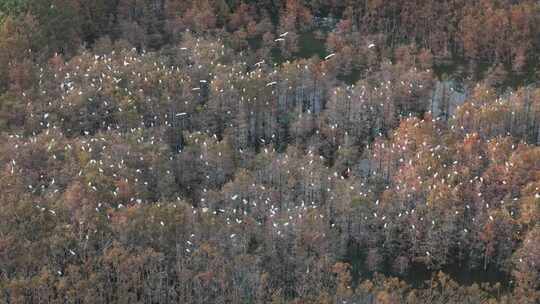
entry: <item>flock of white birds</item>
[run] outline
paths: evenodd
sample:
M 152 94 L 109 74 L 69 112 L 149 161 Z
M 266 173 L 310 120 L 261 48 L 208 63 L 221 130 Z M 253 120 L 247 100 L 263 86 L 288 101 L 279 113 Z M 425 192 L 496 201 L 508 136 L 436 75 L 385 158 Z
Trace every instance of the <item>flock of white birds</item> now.
M 75 116 L 91 116 L 105 133 L 91 134 L 91 129 L 84 129 L 79 144 L 75 146 L 67 139 L 65 146 L 59 148 L 56 137 L 50 136 L 45 144 L 52 159 L 57 160 L 62 153 L 84 152 L 91 156 L 74 178 L 85 176 L 89 171 L 123 180 L 138 187 L 149 187 L 148 173 L 169 176 L 174 175 L 170 168 L 164 171 L 153 167 L 135 169 L 132 181 L 119 172 L 132 169 L 126 160 L 108 143 L 108 138 L 135 138 L 138 145 L 164 145 L 165 140 L 145 130 L 147 126 L 144 115 L 137 114 L 140 119 L 137 125 L 131 125 L 125 113 L 136 113 L 143 106 L 150 109 L 154 103 L 167 108 L 175 102 L 174 112 L 159 110 L 151 115 L 151 126 L 163 125 L 173 127 L 173 119 L 193 119 L 204 90 L 212 101 L 226 104 L 237 100 L 241 103 L 254 103 L 261 99 L 267 105 L 276 98 L 276 90 L 295 91 L 297 86 L 303 86 L 303 70 L 311 70 L 307 63 L 304 69 L 297 63 L 289 63 L 280 69 L 267 66 L 263 59 L 254 64 L 255 69 L 247 69 L 247 62 L 236 62 L 230 65 L 220 63 L 223 56 L 227 56 L 224 44 L 196 41 L 192 48 L 180 47 L 186 66 L 167 65 L 145 53 L 138 55 L 131 51 L 123 54 L 95 55 L 92 61 L 83 63 L 83 58 L 92 56 L 86 53 L 54 71 L 41 69 L 38 92 L 22 92 L 21 98 L 33 106 L 29 119 L 39 120 L 40 130 L 27 137 L 17 134 L 10 135 L 15 151 L 23 146 L 36 144 L 41 134 L 61 134 L 66 118 L 56 112 L 72 108 Z M 224 203 L 216 207 L 207 194 L 212 191 L 203 186 L 200 199 L 191 210 L 193 215 L 221 217 L 229 227 L 229 240 L 236 241 L 248 228 L 248 219 L 256 218 L 256 225 L 268 227 L 270 232 L 281 238 L 290 233 L 308 216 L 327 224 L 333 229 L 339 229 L 325 217 L 327 206 L 341 199 L 337 189 L 348 189 L 352 193 L 367 200 L 373 197 L 372 189 L 359 179 L 352 179 L 326 166 L 324 157 L 311 150 L 307 151 L 303 159 L 289 157 L 287 153 L 278 155 L 269 141 L 276 135 L 260 138 L 262 155 L 272 155 L 280 178 L 286 179 L 296 176 L 292 168 L 303 174 L 306 189 L 318 194 L 301 199 L 292 206 L 284 206 L 271 195 L 272 190 L 263 184 L 252 183 L 250 187 L 259 194 L 233 193 L 223 195 Z M 409 179 L 390 185 L 398 193 L 404 193 L 404 201 L 419 199 L 418 188 L 427 182 L 429 191 L 451 186 L 457 192 L 472 185 L 481 190 L 484 182 L 483 176 L 475 176 L 464 183 L 453 184 L 452 180 L 468 169 L 457 160 L 446 163 L 439 160 L 448 158 L 447 149 L 440 144 L 424 141 L 419 145 L 406 135 L 390 144 L 383 140 L 372 143 L 371 163 L 386 162 L 393 154 L 400 172 L 430 158 L 443 164 L 439 168 L 428 166 L 426 174 L 417 177 L 417 186 Z M 365 84 L 339 86 L 332 90 L 330 105 L 336 109 L 352 102 L 351 110 L 359 115 L 367 109 L 383 111 L 389 105 L 396 90 L 406 90 L 409 94 L 424 89 L 425 84 L 419 79 L 383 80 L 378 86 L 369 87 Z M 365 213 L 363 219 L 375 221 L 385 230 L 395 224 L 409 222 L 409 231 L 415 231 L 419 225 L 438 226 L 437 220 L 416 215 L 415 204 L 404 206 L 399 212 L 386 214 L 384 205 L 374 199 L 369 213 Z M 216 156 L 208 151 L 210 143 L 190 134 L 189 138 L 202 148 L 197 156 L 207 167 L 207 181 L 219 169 L 222 152 L 217 153 L 218 163 L 210 159 Z M 489 210 L 504 206 L 506 201 L 502 200 L 497 204 L 488 200 L 476 205 L 477 210 L 471 218 L 472 223 L 479 220 L 476 216 L 487 217 L 490 222 L 496 220 Z M 28 190 L 34 193 L 51 189 L 54 196 L 62 190 L 56 187 L 57 177 L 49 176 L 49 184 L 27 184 Z M 116 125 L 100 119 L 102 113 L 83 111 L 85 103 L 103 103 L 97 107 L 106 109 L 104 114 L 117 116 Z M 437 126 L 438 118 L 429 124 L 410 117 L 404 120 L 414 122 L 417 128 L 433 127 L 434 138 L 443 133 Z M 96 206 L 94 212 L 108 214 L 107 209 L 123 209 L 126 205 L 103 202 Z M 191 234 L 184 252 L 190 254 L 196 249 L 196 235 Z M 24 173 L 15 158 L 9 162 L 11 175 Z M 238 108 L 230 104 L 224 108 L 231 117 L 229 127 L 233 127 L 232 118 L 238 114 Z M 291 79 L 286 73 L 288 64 L 298 69 L 298 79 Z M 145 162 L 144 156 L 136 151 L 127 151 L 125 156 Z M 85 185 L 90 192 L 103 192 L 99 185 L 90 181 Z M 51 72 L 59 88 L 50 88 L 45 80 Z M 57 210 L 36 204 L 36 208 L 57 217 Z M 328 115 L 333 121 L 330 125 L 331 130 L 341 128 L 339 118 Z M 148 202 L 142 197 L 130 197 L 129 203 L 139 205 Z M 472 208 L 468 202 L 463 210 L 456 207 L 455 217 Z M 214 134 L 206 134 L 207 138 L 214 146 L 218 137 Z M 289 33 L 285 32 L 274 41 L 283 43 Z M 156 219 L 164 229 L 169 225 L 166 219 Z M 119 188 L 109 191 L 112 199 L 118 197 Z M 505 162 L 505 170 L 512 170 L 513 162 Z M 384 168 L 371 168 L 373 174 L 380 174 Z M 332 60 L 337 54 L 326 55 L 325 60 Z M 71 256 L 77 254 L 75 248 L 67 250 Z M 482 199 L 483 191 L 477 191 L 477 196 Z M 469 233 L 468 227 L 463 227 L 463 233 Z M 370 43 L 367 48 L 374 48 L 376 44 Z M 236 153 L 244 154 L 241 146 Z M 42 103 L 36 103 L 32 100 L 46 100 Z M 426 250 L 425 255 L 429 257 L 433 254 Z M 411 151 L 417 151 L 412 155 L 404 156 Z M 324 195 L 326 203 L 320 204 Z M 437 196 L 443 199 L 441 191 Z M 266 222 L 261 221 L 263 214 Z

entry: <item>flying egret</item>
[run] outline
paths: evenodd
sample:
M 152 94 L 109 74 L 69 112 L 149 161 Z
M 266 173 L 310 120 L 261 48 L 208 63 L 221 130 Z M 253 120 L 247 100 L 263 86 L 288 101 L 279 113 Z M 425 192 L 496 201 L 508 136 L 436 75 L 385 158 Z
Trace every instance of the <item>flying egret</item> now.
M 335 57 L 335 53 L 333 53 L 328 55 L 323 59 L 327 60 L 333 57 L 334 55 Z

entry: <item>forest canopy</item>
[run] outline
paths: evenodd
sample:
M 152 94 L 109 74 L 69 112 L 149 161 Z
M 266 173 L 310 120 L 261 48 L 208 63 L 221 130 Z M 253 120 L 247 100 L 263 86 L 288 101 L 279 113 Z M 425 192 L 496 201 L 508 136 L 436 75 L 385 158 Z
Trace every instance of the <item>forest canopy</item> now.
M 306 1 L 300 0 L 0 0 L 0 303 L 492 303 L 538 303 L 540 299 L 540 65 L 540 2 L 530 0 L 429 0 L 407 1 L 385 0 Z

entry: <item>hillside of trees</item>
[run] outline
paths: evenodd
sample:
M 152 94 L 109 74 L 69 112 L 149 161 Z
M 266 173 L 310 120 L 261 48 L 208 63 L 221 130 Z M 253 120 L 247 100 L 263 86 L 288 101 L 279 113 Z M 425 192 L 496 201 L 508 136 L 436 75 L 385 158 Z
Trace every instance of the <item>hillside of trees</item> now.
M 389 304 L 398 303 L 514 303 L 539 304 L 540 300 L 540 2 L 531 0 L 311 0 L 0 0 L 0 303 L 278 303 L 282 304 L 325 303 Z

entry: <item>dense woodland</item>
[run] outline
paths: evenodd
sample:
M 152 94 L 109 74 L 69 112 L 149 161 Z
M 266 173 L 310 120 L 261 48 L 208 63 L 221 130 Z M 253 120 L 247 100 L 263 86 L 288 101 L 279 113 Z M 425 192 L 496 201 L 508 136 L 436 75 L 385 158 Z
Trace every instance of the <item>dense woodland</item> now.
M 434 303 L 540 303 L 540 35 L 540 2 L 531 0 L 312 0 L 0 0 L 0 303 Z

